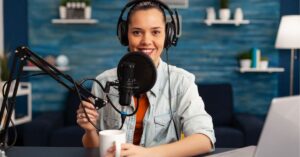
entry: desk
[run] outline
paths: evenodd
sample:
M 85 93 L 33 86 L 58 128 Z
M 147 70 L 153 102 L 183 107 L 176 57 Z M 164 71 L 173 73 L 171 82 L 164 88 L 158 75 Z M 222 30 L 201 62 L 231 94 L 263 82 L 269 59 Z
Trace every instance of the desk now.
M 99 157 L 99 149 L 86 149 L 82 147 L 13 147 L 7 150 L 6 149 L 6 153 L 7 157 Z M 232 150 L 232 148 L 217 148 L 215 152 L 214 153 L 210 153 L 210 155 L 212 154 L 224 152 L 230 150 Z

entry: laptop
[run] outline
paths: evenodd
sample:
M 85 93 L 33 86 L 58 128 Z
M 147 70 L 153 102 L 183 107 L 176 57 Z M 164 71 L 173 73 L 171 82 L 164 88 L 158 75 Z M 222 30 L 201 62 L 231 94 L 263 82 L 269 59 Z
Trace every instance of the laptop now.
M 257 146 L 250 146 L 237 149 L 217 154 L 206 156 L 209 157 L 300 157 L 300 95 L 298 96 L 294 96 L 275 98 L 272 100 L 270 109 L 269 109 L 267 117 Z

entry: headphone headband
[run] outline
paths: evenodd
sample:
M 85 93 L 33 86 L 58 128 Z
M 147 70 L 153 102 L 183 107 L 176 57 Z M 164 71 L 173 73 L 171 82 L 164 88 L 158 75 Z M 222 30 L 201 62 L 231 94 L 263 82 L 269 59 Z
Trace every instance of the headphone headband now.
M 127 9 L 131 9 L 130 10 L 136 6 L 137 5 L 144 2 L 153 2 L 157 4 L 161 7 L 164 14 L 165 14 L 163 10 L 167 10 L 168 14 L 169 13 L 171 20 L 172 21 L 168 22 L 166 20 L 166 33 L 165 48 L 169 48 L 172 45 L 176 46 L 178 39 L 179 34 L 180 34 L 179 30 L 180 30 L 178 15 L 177 11 L 175 9 L 176 22 L 173 16 L 173 11 L 164 3 L 158 0 L 132 0 L 124 6 L 119 17 L 117 27 L 117 35 L 122 45 L 127 46 L 128 44 L 127 29 L 128 21 L 123 19 L 123 15 Z

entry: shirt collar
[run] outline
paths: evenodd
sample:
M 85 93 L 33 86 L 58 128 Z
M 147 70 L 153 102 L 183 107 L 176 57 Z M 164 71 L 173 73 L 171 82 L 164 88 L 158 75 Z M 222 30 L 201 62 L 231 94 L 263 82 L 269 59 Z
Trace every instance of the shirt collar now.
M 160 57 L 159 64 L 156 70 L 157 70 L 157 76 L 156 81 L 154 85 L 150 91 L 150 92 L 156 96 L 158 95 L 159 91 L 160 84 L 162 80 L 163 74 L 163 68 L 165 63 L 163 62 L 161 58 Z

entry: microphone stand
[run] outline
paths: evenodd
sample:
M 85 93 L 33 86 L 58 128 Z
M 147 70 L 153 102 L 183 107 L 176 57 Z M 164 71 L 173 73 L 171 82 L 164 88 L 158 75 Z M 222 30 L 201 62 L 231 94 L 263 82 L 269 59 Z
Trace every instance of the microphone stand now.
M 4 150 L 7 146 L 8 138 L 7 140 L 8 134 L 9 122 L 11 119 L 12 113 L 16 103 L 16 96 L 21 74 L 22 74 L 24 65 L 25 65 L 26 61 L 29 61 L 35 65 L 44 72 L 66 88 L 72 92 L 79 95 L 81 99 L 89 101 L 88 98 L 92 97 L 95 101 L 94 105 L 98 110 L 106 105 L 106 101 L 93 95 L 90 91 L 73 80 L 72 77 L 63 73 L 59 70 L 34 53 L 26 47 L 22 46 L 17 48 L 14 55 L 13 59 L 13 63 L 7 83 L 3 98 L 2 104 L 0 112 L 0 122 L 1 126 L 0 131 L 0 148 Z M 8 99 L 9 95 L 9 91 L 14 75 L 16 75 L 16 82 L 12 94 L 11 98 Z M 17 63 L 19 65 L 17 68 Z M 4 112 L 6 108 L 6 113 Z

